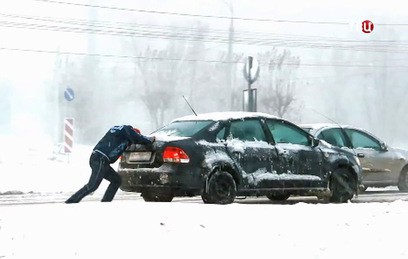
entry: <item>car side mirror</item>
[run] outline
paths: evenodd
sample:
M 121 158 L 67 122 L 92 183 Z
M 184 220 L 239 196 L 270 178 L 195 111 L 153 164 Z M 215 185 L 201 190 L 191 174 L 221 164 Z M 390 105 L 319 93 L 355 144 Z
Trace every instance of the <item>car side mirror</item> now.
M 318 146 L 320 142 L 320 140 L 316 138 L 312 138 L 311 140 L 311 144 L 313 148 Z
M 383 141 L 381 144 L 381 149 L 384 151 L 388 151 L 388 147 Z

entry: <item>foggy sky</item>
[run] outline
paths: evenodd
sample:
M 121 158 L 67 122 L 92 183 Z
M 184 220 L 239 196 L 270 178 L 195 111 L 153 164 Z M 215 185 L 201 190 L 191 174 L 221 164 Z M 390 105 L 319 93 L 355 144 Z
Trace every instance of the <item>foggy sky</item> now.
M 408 147 L 406 128 L 408 121 L 405 115 L 408 109 L 405 100 L 408 93 L 405 89 L 407 26 L 390 24 L 408 24 L 407 11 L 396 1 L 381 2 L 377 1 L 341 1 L 215 1 L 80 1 L 68 0 L 62 2 L 121 7 L 125 9 L 151 10 L 187 14 L 193 14 L 228 17 L 241 17 L 280 20 L 280 22 L 234 19 L 234 36 L 247 35 L 252 31 L 260 38 L 263 33 L 271 39 L 282 40 L 279 44 L 264 45 L 234 42 L 232 52 L 245 56 L 255 56 L 274 47 L 280 50 L 290 50 L 292 54 L 299 57 L 301 63 L 291 79 L 297 87 L 295 92 L 297 113 L 288 114 L 287 118 L 302 123 L 328 121 L 313 110 L 319 111 L 337 122 L 364 127 L 392 144 Z M 0 89 L 1 99 L 0 134 L 22 134 L 28 125 L 33 136 L 50 137 L 55 141 L 60 139 L 61 123 L 64 116 L 70 116 L 68 104 L 61 100 L 61 89 L 72 86 L 79 95 L 84 90 L 70 84 L 75 76 L 84 77 L 82 63 L 95 57 L 67 54 L 57 55 L 52 52 L 104 54 L 94 61 L 94 75 L 83 79 L 88 86 L 92 84 L 97 95 L 88 94 L 89 102 L 82 95 L 75 99 L 93 106 L 83 108 L 95 118 L 94 123 L 87 132 L 95 131 L 89 142 L 95 141 L 110 125 L 122 123 L 138 124 L 145 133 L 155 129 L 142 98 L 143 88 L 141 75 L 136 72 L 134 59 L 124 57 L 139 56 L 147 48 L 161 50 L 169 46 L 170 40 L 159 38 L 132 37 L 18 28 L 9 22 L 34 22 L 3 15 L 17 15 L 34 17 L 101 21 L 115 24 L 130 23 L 157 26 L 192 27 L 207 26 L 209 31 L 220 31 L 228 34 L 230 19 L 159 14 L 59 4 L 28 0 L 0 2 L 0 36 Z M 208 41 L 194 54 L 200 59 L 210 60 L 217 59 L 218 52 L 227 52 L 228 44 Z M 206 90 L 204 81 L 195 92 L 193 105 L 201 112 L 211 111 L 216 106 L 220 109 L 228 109 L 220 104 L 222 100 L 206 105 L 199 100 L 205 100 Z M 348 23 L 359 22 L 366 19 L 372 20 L 376 26 L 372 34 L 352 30 Z M 191 114 L 189 108 L 178 101 L 163 121 L 169 122 L 173 116 Z M 239 67 L 233 76 L 234 88 L 239 96 L 246 85 Z M 351 41 L 358 41 L 369 51 L 341 50 Z M 135 97 L 131 101 L 121 102 L 119 89 L 131 92 Z M 225 74 L 219 73 L 210 82 L 223 82 Z M 253 85 L 262 94 L 261 79 Z M 194 44 L 179 41 L 186 50 Z M 179 71 L 188 71 L 189 62 L 184 65 Z M 181 85 L 167 86 L 162 87 L 182 89 Z M 315 47 L 325 43 L 330 47 Z M 44 22 L 48 27 L 55 24 Z M 262 69 L 259 77 L 265 76 Z M 305 47 L 304 40 L 310 45 Z M 231 14 L 230 4 L 234 8 Z

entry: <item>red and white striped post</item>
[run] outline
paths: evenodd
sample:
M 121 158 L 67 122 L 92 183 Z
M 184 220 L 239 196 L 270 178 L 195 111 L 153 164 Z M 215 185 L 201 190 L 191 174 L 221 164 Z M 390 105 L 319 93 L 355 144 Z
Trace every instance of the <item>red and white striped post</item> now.
M 74 119 L 72 118 L 65 118 L 64 121 L 64 143 L 63 142 L 64 148 L 64 153 L 72 153 L 74 138 Z

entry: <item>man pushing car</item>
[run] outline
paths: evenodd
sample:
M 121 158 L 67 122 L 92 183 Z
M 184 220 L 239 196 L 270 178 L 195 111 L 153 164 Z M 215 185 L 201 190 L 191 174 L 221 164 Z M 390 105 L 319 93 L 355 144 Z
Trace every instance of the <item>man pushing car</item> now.
M 86 184 L 69 198 L 65 203 L 78 203 L 86 196 L 96 190 L 104 179 L 108 180 L 110 183 L 105 192 L 101 202 L 108 202 L 112 201 L 121 184 L 121 178 L 117 173 L 109 164 L 115 163 L 125 150 L 128 147 L 132 144 L 139 144 L 150 145 L 155 141 L 155 137 L 148 137 L 141 134 L 139 130 L 129 125 L 123 125 L 121 126 L 115 126 L 110 129 L 96 145 L 93 150 L 89 161 L 92 172 L 88 183 Z

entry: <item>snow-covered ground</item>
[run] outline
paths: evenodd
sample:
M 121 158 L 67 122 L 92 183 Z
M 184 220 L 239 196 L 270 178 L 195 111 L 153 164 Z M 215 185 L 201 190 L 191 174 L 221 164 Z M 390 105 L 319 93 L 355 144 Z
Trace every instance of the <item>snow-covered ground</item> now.
M 105 190 L 107 184 L 103 183 L 95 194 L 78 204 L 51 203 L 27 205 L 0 205 L 0 259 L 7 258 L 53 258 L 218 258 L 403 258 L 408 258 L 408 249 L 404 235 L 408 229 L 408 202 L 400 200 L 389 203 L 313 204 L 301 202 L 292 205 L 272 204 L 248 204 L 236 203 L 228 205 L 211 205 L 195 202 L 147 203 L 140 199 L 130 200 L 115 199 L 112 203 L 102 203 L 93 201 Z M 27 148 L 23 145 L 7 139 L 2 141 L 0 152 L 0 193 L 29 192 L 48 194 L 52 197 L 56 193 L 70 194 L 84 185 L 90 174 L 88 160 L 91 148 L 86 146 L 76 146 L 71 157 L 53 154 L 53 146 L 41 145 Z

